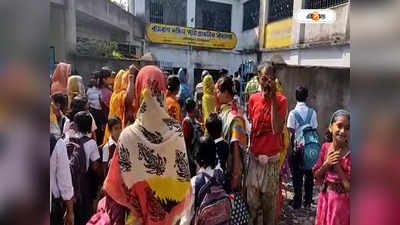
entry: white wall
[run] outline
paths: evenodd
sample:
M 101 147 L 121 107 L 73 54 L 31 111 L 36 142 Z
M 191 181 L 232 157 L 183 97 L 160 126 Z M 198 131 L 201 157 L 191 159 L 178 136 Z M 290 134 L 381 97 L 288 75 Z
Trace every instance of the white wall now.
M 190 27 L 195 27 L 196 5 L 196 0 L 187 0 L 187 25 L 185 26 Z
M 284 50 L 280 51 L 268 52 L 263 52 L 262 57 L 262 61 L 270 60 L 274 53 L 279 53 L 288 65 L 305 66 L 313 66 L 350 68 L 350 45 L 342 45 L 340 46 L 334 46 L 318 47 L 307 49 Z
M 145 0 L 135 0 L 135 11 L 134 15 L 138 17 L 143 18 L 145 17 Z

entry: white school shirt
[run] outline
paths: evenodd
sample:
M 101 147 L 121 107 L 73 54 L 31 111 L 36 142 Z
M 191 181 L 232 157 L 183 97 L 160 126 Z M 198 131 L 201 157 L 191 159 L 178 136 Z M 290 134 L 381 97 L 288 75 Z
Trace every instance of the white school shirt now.
M 75 134 L 74 130 L 70 129 L 72 124 L 72 121 L 68 118 L 66 117 L 65 123 L 63 129 L 63 133 L 65 134 L 66 140 L 71 136 L 74 136 Z M 91 132 L 95 132 L 97 129 L 97 127 L 94 119 L 92 115 L 90 113 L 90 115 L 92 118 L 92 123 Z
M 104 145 L 102 151 L 102 157 L 103 155 L 102 159 L 104 159 L 101 161 L 105 162 L 108 162 L 109 158 L 110 160 L 109 150 L 109 146 L 113 145 L 113 143 L 116 147 L 117 145 L 117 143 L 113 140 L 111 136 L 110 136 L 108 141 L 107 144 Z
M 90 140 L 83 144 L 84 152 L 85 150 L 86 160 L 86 172 L 89 168 L 90 164 L 90 162 L 93 162 L 99 159 L 100 157 L 96 141 L 94 139 L 90 139 Z M 91 136 L 91 134 L 83 134 L 79 132 L 70 137 L 64 139 L 67 144 L 69 143 L 69 138 L 82 138 L 84 135 L 90 138 Z
M 59 139 L 56 144 L 50 158 L 50 187 L 51 193 L 55 198 L 59 198 L 61 196 L 63 200 L 68 200 L 72 199 L 73 195 L 73 189 L 72 180 L 68 156 L 67 154 L 67 150 L 65 142 L 61 139 Z
M 296 133 L 299 128 L 300 126 L 296 120 L 294 111 L 297 111 L 303 120 L 305 121 L 306 119 L 309 107 L 303 102 L 297 102 L 297 103 L 294 109 L 289 112 L 287 123 L 287 128 L 291 128 L 295 130 Z M 318 126 L 318 124 L 316 112 L 314 109 L 312 109 L 313 111 L 310 123 L 310 124 L 315 130 Z
M 90 107 L 98 110 L 102 110 L 102 108 L 100 102 L 100 96 L 101 90 L 96 87 L 91 87 L 93 88 L 88 88 L 87 92 L 88 102 Z

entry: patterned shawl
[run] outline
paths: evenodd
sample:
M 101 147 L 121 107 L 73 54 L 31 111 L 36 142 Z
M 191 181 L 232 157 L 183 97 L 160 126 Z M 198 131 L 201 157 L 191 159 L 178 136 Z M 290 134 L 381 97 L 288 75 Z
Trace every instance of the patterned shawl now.
M 137 77 L 135 88 L 136 94 L 137 115 L 134 123 L 123 130 L 119 139 L 118 148 L 113 157 L 107 177 L 104 184 L 104 189 L 108 195 L 120 204 L 130 209 L 131 213 L 128 219 L 131 223 L 154 225 L 152 224 L 174 225 L 181 217 L 185 209 L 191 208 L 191 188 L 189 168 L 184 139 L 180 125 L 177 121 L 170 118 L 164 107 L 165 82 L 162 71 L 157 66 L 145 66 L 140 71 Z
M 214 94 L 214 83 L 213 79 L 211 75 L 206 75 L 203 80 L 202 83 L 203 89 L 202 106 L 203 120 L 203 124 L 206 124 L 206 121 L 208 117 L 211 113 L 216 111 L 216 100 Z

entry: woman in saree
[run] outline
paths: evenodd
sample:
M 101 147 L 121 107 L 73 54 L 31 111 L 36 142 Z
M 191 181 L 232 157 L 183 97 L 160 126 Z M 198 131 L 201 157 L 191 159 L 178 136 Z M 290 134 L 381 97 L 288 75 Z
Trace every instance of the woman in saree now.
M 88 224 L 109 224 L 118 225 L 122 224 L 137 225 L 143 224 L 150 225 L 156 224 L 161 225 L 174 225 L 180 220 L 186 209 L 190 209 L 192 202 L 190 176 L 187 156 L 182 131 L 180 125 L 177 121 L 170 118 L 165 109 L 165 81 L 161 70 L 155 66 L 146 66 L 139 71 L 135 86 L 135 105 L 136 119 L 134 123 L 123 130 L 118 141 L 118 148 L 112 159 L 108 175 L 105 180 L 103 188 L 106 196 L 100 201 L 97 214 L 92 217 Z
M 208 74 L 203 78 L 202 85 L 203 89 L 202 104 L 203 124 L 206 124 L 206 121 L 208 117 L 212 112 L 216 112 L 216 99 L 214 93 L 214 83 L 213 78 L 212 76 Z
M 114 80 L 114 85 L 113 92 L 110 99 L 110 110 L 108 116 L 109 119 L 114 115 L 121 119 L 123 128 L 129 124 L 133 123 L 134 119 L 133 111 L 134 103 L 133 105 L 134 97 L 134 85 L 135 79 L 139 70 L 138 67 L 132 64 L 127 71 L 120 70 Z M 107 125 L 103 141 L 103 144 L 107 143 L 109 136 L 109 131 Z
M 122 108 L 121 103 L 123 99 L 122 99 L 124 95 L 124 90 L 126 90 L 127 83 L 123 82 L 123 78 L 125 78 L 126 71 L 122 70 L 120 70 L 116 76 L 114 80 L 114 83 L 113 92 L 110 99 L 110 110 L 108 115 L 108 119 L 109 118 L 114 115 L 121 119 L 122 121 L 122 117 L 121 108 Z M 108 125 L 106 125 L 103 141 L 103 144 L 108 142 L 109 136 L 109 132 Z

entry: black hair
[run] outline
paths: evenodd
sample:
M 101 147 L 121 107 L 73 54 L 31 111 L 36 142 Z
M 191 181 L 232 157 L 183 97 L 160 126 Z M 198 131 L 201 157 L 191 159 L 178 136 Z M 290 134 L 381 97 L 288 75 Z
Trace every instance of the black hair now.
M 110 130 L 115 126 L 119 124 L 122 124 L 121 119 L 115 115 L 112 115 L 108 120 L 108 125 Z
M 219 71 L 219 75 L 222 76 L 226 76 L 228 74 L 228 70 L 227 70 L 223 68 Z
M 196 107 L 196 103 L 192 98 L 188 98 L 187 100 L 186 98 L 185 105 L 185 110 L 189 113 L 190 113 L 194 111 Z
M 344 110 L 339 110 L 334 113 L 333 114 L 331 118 L 331 120 L 329 124 L 329 126 L 335 122 L 336 122 L 336 117 L 340 116 L 344 116 L 348 117 L 349 121 L 350 120 L 350 116 L 349 112 L 348 112 Z M 326 142 L 333 142 L 333 136 L 329 129 L 325 132 L 325 136 Z
M 61 110 L 64 114 L 66 112 L 68 104 L 68 96 L 65 94 L 59 93 L 57 93 L 53 95 L 52 98 L 54 102 L 55 103 L 61 104 L 60 105 Z
M 207 119 L 206 122 L 206 126 L 207 130 L 211 137 L 215 139 L 221 137 L 222 129 L 222 121 L 219 117 L 217 113 L 211 113 Z
M 81 96 L 77 96 L 73 98 L 70 105 L 70 110 L 67 116 L 70 120 L 74 120 L 74 115 L 81 111 L 84 111 L 88 102 L 87 103 L 87 98 Z
M 210 167 L 214 169 L 217 164 L 216 151 L 216 145 L 213 139 L 209 136 L 204 136 L 200 138 L 199 142 L 199 146 L 197 152 L 195 153 L 195 157 L 196 161 L 199 165 L 201 167 L 205 168 Z
M 259 76 L 261 72 L 265 69 L 272 69 L 274 75 L 275 73 L 275 68 L 273 64 L 269 62 L 262 62 L 257 68 L 257 72 Z
M 300 86 L 296 88 L 296 100 L 299 102 L 305 102 L 308 96 L 308 89 L 302 86 Z
M 74 120 L 72 120 L 76 123 L 78 131 L 84 134 L 90 133 L 91 132 L 92 122 L 92 118 L 89 112 L 85 111 L 79 111 L 81 112 L 77 112 L 74 116 Z
M 105 85 L 104 80 L 104 79 L 108 78 L 112 76 L 112 71 L 111 69 L 107 67 L 103 67 L 99 73 L 99 87 L 103 87 Z
M 232 78 L 228 77 L 222 77 L 216 82 L 218 83 L 218 87 L 220 92 L 223 93 L 226 91 L 233 97 L 234 95 L 234 84 Z
M 174 92 L 178 90 L 179 90 L 180 84 L 179 77 L 174 75 L 170 75 L 172 76 L 168 76 L 168 78 L 167 82 L 168 82 L 167 86 L 167 90 L 170 92 Z

